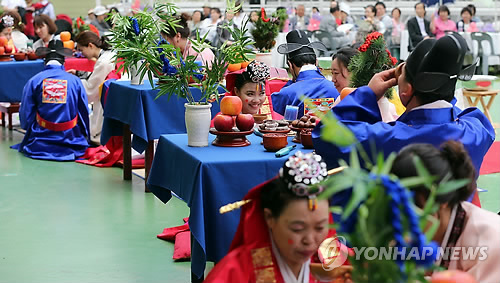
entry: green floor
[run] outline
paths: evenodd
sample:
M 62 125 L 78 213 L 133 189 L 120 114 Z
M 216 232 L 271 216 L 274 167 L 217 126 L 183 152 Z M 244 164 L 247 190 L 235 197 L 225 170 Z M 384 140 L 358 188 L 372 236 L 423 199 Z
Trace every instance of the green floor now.
M 190 278 L 190 262 L 176 263 L 172 262 L 173 244 L 157 239 L 156 235 L 166 227 L 182 224 L 182 218 L 189 215 L 189 210 L 184 203 L 174 198 L 168 205 L 164 205 L 151 194 L 145 194 L 143 181 L 134 176 L 132 182 L 122 180 L 122 170 L 117 168 L 98 168 L 70 162 L 53 162 L 33 160 L 23 156 L 8 146 L 21 141 L 22 135 L 17 132 L 0 128 L 0 282 L 53 282 L 188 282 Z
M 99 168 L 77 164 L 73 162 L 54 162 L 31 160 L 8 147 L 22 140 L 22 134 L 0 128 L 0 282 L 16 283 L 21 282 L 53 283 L 68 282 L 190 282 L 190 262 L 176 263 L 172 262 L 173 244 L 160 240 L 155 237 L 163 228 L 182 224 L 182 218 L 188 216 L 189 210 L 184 203 L 175 198 L 165 206 L 151 194 L 145 194 L 142 180 L 134 176 L 132 181 L 123 181 L 121 168 Z M 500 209 L 500 173 L 479 177 L 479 187 L 489 190 L 479 194 L 484 208 L 497 213 Z M 500 98 L 492 106 L 494 122 L 500 122 Z

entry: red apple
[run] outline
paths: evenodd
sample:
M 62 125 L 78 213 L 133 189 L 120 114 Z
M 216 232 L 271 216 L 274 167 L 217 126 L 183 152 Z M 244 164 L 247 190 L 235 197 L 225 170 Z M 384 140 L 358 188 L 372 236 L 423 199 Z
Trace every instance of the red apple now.
M 0 55 L 4 55 L 5 53 L 5 48 L 2 46 L 0 46 Z
M 4 46 L 5 50 L 5 53 L 8 54 L 12 53 L 13 49 L 11 46 L 7 45 Z
M 232 115 L 234 116 L 240 114 L 242 109 L 242 102 L 240 98 L 236 96 L 225 96 L 220 102 L 220 108 L 222 113 L 228 115 Z
M 0 36 L 0 46 L 6 46 L 8 43 L 8 39 L 4 36 Z
M 217 131 L 226 132 L 231 132 L 234 125 L 234 121 L 232 116 L 222 114 L 218 114 L 214 119 L 214 125 Z
M 254 119 L 252 114 L 239 114 L 236 119 L 236 124 L 237 128 L 241 131 L 247 131 L 251 130 L 254 126 Z
M 478 283 L 478 281 L 471 275 L 466 272 L 459 270 L 447 270 L 445 271 L 437 272 L 433 273 L 433 274 L 431 278 L 431 283 Z

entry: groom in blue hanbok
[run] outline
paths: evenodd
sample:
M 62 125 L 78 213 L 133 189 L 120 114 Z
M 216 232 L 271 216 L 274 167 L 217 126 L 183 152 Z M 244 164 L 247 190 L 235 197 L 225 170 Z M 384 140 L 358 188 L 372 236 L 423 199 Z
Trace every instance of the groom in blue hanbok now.
M 468 68 L 462 69 L 463 60 L 467 49 L 466 41 L 459 34 L 449 34 L 438 40 L 430 39 L 422 41 L 410 55 L 405 64 L 393 69 L 376 74 L 367 86 L 361 87 L 349 95 L 336 106 L 332 110 L 338 119 L 353 132 L 361 145 L 371 158 L 375 152 L 382 152 L 386 158 L 391 152 L 397 152 L 406 145 L 414 143 L 428 143 L 438 146 L 448 140 L 462 141 L 471 158 L 478 173 L 484 156 L 495 139 L 495 132 L 490 122 L 480 110 L 474 107 L 468 108 L 462 111 L 451 104 L 457 79 L 466 80 L 471 78 L 475 68 L 475 64 Z M 398 84 L 399 95 L 406 111 L 396 122 L 383 123 L 377 102 L 381 98 L 387 89 Z M 348 160 L 352 147 L 338 147 L 321 139 L 321 123 L 313 131 L 314 147 L 317 153 L 324 157 L 330 168 L 338 166 L 338 159 Z
M 62 161 L 74 160 L 83 155 L 88 147 L 89 127 L 89 118 L 87 97 L 80 79 L 66 72 L 64 68 L 65 57 L 72 56 L 72 50 L 63 47 L 63 42 L 54 40 L 49 42 L 48 47 L 41 47 L 36 50 L 37 55 L 45 58 L 45 69 L 31 78 L 24 87 L 22 100 L 19 114 L 22 128 L 26 130 L 25 136 L 21 143 L 11 147 L 31 158 L 40 159 Z
M 299 106 L 298 112 L 300 116 L 304 114 L 304 109 L 303 98 L 335 98 L 339 97 L 339 93 L 335 87 L 334 83 L 324 77 L 316 66 L 317 60 L 314 49 L 323 50 L 327 51 L 322 42 L 310 42 L 305 32 L 298 30 L 293 30 L 287 34 L 286 39 L 288 43 L 278 46 L 277 51 L 287 56 L 289 70 L 293 77 L 279 92 L 273 93 L 271 97 L 274 111 L 283 116 L 287 105 Z

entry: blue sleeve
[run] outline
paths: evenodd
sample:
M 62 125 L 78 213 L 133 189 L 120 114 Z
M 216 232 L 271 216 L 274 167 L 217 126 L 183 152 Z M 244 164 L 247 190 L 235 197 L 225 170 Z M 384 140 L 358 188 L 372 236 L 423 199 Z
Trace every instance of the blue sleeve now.
M 379 108 L 377 102 L 376 96 L 370 88 L 366 86 L 357 89 L 352 93 L 348 95 L 336 106 L 332 110 L 333 112 L 341 122 L 348 121 L 357 121 L 371 123 L 375 123 L 383 120 L 382 119 Z
M 89 115 L 88 102 L 87 95 L 83 86 L 80 80 L 75 80 L 75 90 L 78 95 L 78 102 L 77 108 L 78 106 L 79 123 L 83 128 L 82 127 L 82 132 L 88 137 L 90 137 L 90 130 Z
M 35 121 L 36 117 L 36 100 L 35 96 L 37 95 L 37 84 L 34 79 L 30 79 L 23 89 L 21 104 L 19 114 L 21 128 L 27 131 Z
M 285 109 L 286 109 L 286 105 L 288 105 L 288 96 L 285 92 L 283 88 L 280 92 L 274 93 L 273 93 L 271 97 L 274 111 L 282 115 L 284 115 Z

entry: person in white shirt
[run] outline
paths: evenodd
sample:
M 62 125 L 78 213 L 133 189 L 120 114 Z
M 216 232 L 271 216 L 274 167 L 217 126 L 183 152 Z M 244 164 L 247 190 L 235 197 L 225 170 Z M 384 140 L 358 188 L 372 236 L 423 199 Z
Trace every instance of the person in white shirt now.
M 215 41 L 217 33 L 217 24 L 221 21 L 220 16 L 221 18 L 221 13 L 219 8 L 212 8 L 211 10 L 211 14 L 210 18 L 203 20 L 200 30 L 200 37 L 201 37 L 205 36 L 208 32 L 208 34 L 205 40 L 213 44 Z
M 4 22 L 3 17 L 10 17 L 11 21 L 13 25 L 4 29 L 4 33 L 5 32 L 10 34 L 6 37 L 10 40 L 11 37 L 13 43 L 17 50 L 26 49 L 29 38 L 23 33 L 24 28 L 24 24 L 22 23 L 22 19 L 20 15 L 16 11 L 12 10 L 10 11 L 5 11 L 0 17 L 2 20 L 2 25 Z
M 378 2 L 375 4 L 376 12 L 376 17 L 379 21 L 383 23 L 382 29 L 378 31 L 383 34 L 387 31 L 392 29 L 392 24 L 393 26 L 392 20 L 389 15 L 386 14 L 386 7 L 384 3 L 382 2 Z
M 1 5 L 4 11 L 12 10 L 17 11 L 17 7 L 18 7 L 26 8 L 26 2 L 23 0 L 2 0 L 1 3 Z
M 56 20 L 56 16 L 53 4 L 47 0 L 40 0 L 39 3 L 43 5 L 44 5 L 44 7 L 36 11 L 37 14 L 42 14 L 46 15 L 53 20 Z
M 309 25 L 310 18 L 309 16 L 305 14 L 305 9 L 304 5 L 301 4 L 297 6 L 296 11 L 296 16 L 294 17 L 290 20 L 291 30 L 306 30 Z
M 79 75 L 88 97 L 88 102 L 93 105 L 90 117 L 90 138 L 93 143 L 98 144 L 100 143 L 100 135 L 102 130 L 103 116 L 103 108 L 100 101 L 100 85 L 105 81 L 107 77 L 115 68 L 115 53 L 110 48 L 110 46 L 107 42 L 105 37 L 100 37 L 92 31 L 84 31 L 75 38 L 75 42 L 77 43 L 77 49 L 87 58 L 91 60 L 96 60 L 93 71 L 89 74 L 78 74 L 76 70 L 68 70 L 70 73 Z

